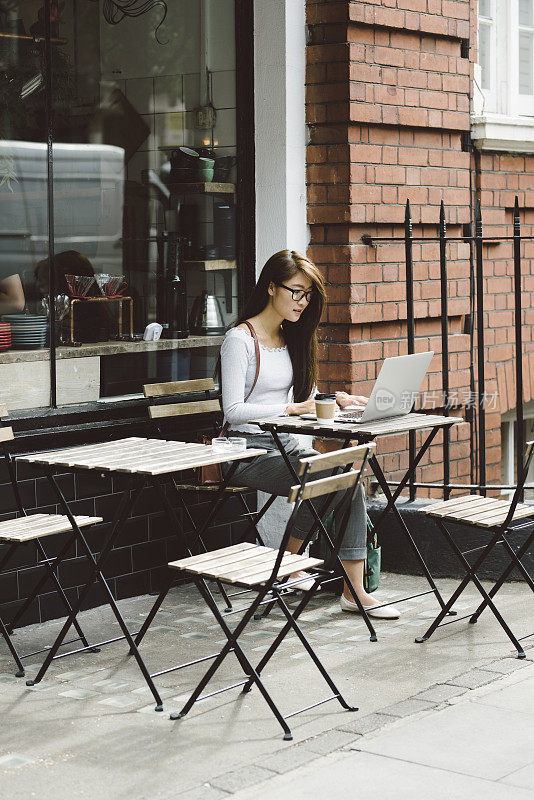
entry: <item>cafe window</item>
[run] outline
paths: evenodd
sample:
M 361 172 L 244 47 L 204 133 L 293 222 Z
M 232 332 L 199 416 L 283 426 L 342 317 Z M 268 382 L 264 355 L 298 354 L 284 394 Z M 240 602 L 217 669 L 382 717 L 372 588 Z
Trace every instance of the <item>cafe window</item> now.
M 240 166 L 236 130 L 235 0 L 174 0 L 165 2 L 84 0 L 69 2 L 22 0 L 0 4 L 1 106 L 0 151 L 0 372 L 0 398 L 10 409 L 48 406 L 50 394 L 50 356 L 55 357 L 55 399 L 59 406 L 140 394 L 143 383 L 212 376 L 223 333 L 238 311 L 240 259 L 236 244 L 236 183 Z M 51 348 L 48 319 L 54 313 L 56 336 Z

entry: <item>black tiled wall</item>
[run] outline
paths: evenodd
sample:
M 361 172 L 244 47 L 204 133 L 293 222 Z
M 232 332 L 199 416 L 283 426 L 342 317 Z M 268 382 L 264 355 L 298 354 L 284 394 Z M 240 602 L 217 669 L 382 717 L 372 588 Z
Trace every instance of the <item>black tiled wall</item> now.
M 173 531 L 171 522 L 163 512 L 160 499 L 154 489 L 145 489 L 137 501 L 134 511 L 106 564 L 105 573 L 114 596 L 119 599 L 158 591 L 168 561 L 178 558 L 182 553 L 179 539 Z M 106 535 L 111 518 L 128 483 L 123 476 L 112 477 L 96 473 L 58 474 L 56 478 L 74 513 L 101 516 L 106 521 L 83 531 L 92 550 L 97 554 Z M 19 546 L 5 569 L 15 569 L 0 575 L 0 615 L 6 623 L 11 619 L 41 574 L 34 543 Z M 42 469 L 18 462 L 16 466 L 21 497 L 27 512 L 61 513 L 48 480 L 42 477 Z M 206 537 L 206 544 L 211 549 L 231 544 L 242 537 L 246 524 L 238 498 L 231 496 Z M 60 581 L 70 602 L 75 602 L 87 572 L 87 561 L 79 550 L 73 549 L 61 564 L 59 572 Z M 39 595 L 20 621 L 20 626 L 64 616 L 64 608 L 49 580 Z M 4 459 L 0 459 L 0 521 L 14 517 L 16 506 Z M 190 491 L 185 496 L 195 522 L 203 519 L 209 505 L 208 495 Z M 56 554 L 65 542 L 65 534 L 42 539 L 47 555 Z M 84 605 L 87 609 L 105 603 L 101 587 L 93 587 Z M 249 508 L 255 509 L 255 491 L 246 495 Z M 6 551 L 6 545 L 0 545 L 0 560 Z M 185 532 L 191 532 L 190 525 L 185 525 Z M 182 519 L 182 511 L 178 507 L 177 514 Z

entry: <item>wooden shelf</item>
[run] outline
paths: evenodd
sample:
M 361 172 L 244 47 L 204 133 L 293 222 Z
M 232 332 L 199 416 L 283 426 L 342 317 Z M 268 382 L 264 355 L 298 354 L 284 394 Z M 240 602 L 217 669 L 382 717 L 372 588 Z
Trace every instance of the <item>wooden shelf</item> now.
M 234 270 L 237 268 L 237 264 L 236 260 L 228 260 L 217 259 L 213 260 L 183 260 L 185 265 L 206 271 L 227 270 Z
M 195 183 L 177 183 L 167 184 L 172 194 L 188 193 L 207 194 L 231 194 L 235 193 L 235 184 L 231 183 L 205 182 L 199 182 Z

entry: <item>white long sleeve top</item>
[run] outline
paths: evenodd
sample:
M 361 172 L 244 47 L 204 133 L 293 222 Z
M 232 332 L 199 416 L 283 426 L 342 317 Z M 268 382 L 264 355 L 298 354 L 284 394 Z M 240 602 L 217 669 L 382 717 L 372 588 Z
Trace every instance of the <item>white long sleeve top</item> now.
M 248 424 L 249 420 L 268 417 L 273 417 L 283 414 L 288 404 L 293 383 L 293 369 L 287 346 L 279 348 L 269 348 L 260 344 L 260 370 L 255 387 L 249 398 L 245 400 L 253 384 L 256 368 L 256 360 L 254 340 L 245 330 L 238 328 L 231 328 L 227 333 L 221 349 L 222 402 L 224 417 L 231 430 L 254 433 L 262 433 L 257 426 Z

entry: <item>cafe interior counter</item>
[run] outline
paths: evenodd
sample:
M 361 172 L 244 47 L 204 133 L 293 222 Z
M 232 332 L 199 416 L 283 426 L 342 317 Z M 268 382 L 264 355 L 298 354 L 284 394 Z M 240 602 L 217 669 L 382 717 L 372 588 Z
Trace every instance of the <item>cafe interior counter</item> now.
M 110 392 L 104 387 L 105 375 L 113 374 L 116 370 L 108 368 L 116 362 L 113 356 L 118 356 L 117 363 L 133 365 L 139 361 L 141 371 L 152 352 L 154 358 L 162 358 L 166 352 L 172 360 L 172 351 L 180 351 L 175 358 L 183 360 L 189 351 L 204 353 L 206 348 L 218 347 L 223 343 L 224 336 L 191 336 L 185 339 L 161 339 L 157 341 L 109 341 L 83 344 L 77 347 L 59 346 L 56 350 L 56 381 L 58 405 L 76 404 L 98 400 Z M 0 402 L 5 403 L 10 411 L 48 407 L 50 399 L 50 352 L 47 348 L 32 350 L 9 350 L 0 353 Z M 143 379 L 149 377 L 147 373 L 142 372 Z M 116 394 L 128 393 L 118 390 Z M 169 380 L 179 378 L 171 376 Z

